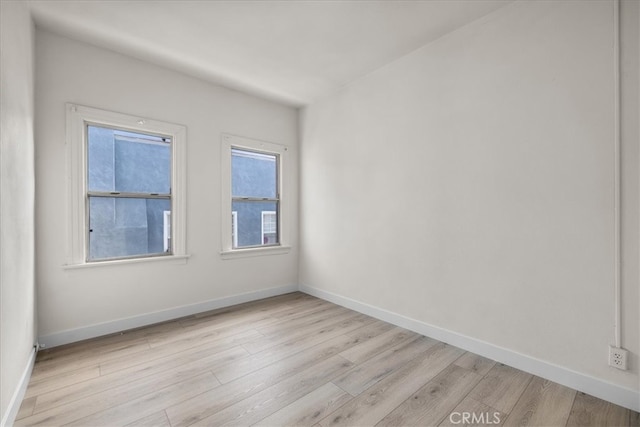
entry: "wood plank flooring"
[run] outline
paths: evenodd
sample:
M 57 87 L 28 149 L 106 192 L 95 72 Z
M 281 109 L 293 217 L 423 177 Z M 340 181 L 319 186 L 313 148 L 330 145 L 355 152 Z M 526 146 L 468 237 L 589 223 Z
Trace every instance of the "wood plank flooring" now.
M 639 426 L 640 420 L 638 413 L 420 335 L 302 293 L 292 293 L 40 352 L 15 425 L 27 426 L 224 426 L 452 426 L 456 425 L 549 426 Z

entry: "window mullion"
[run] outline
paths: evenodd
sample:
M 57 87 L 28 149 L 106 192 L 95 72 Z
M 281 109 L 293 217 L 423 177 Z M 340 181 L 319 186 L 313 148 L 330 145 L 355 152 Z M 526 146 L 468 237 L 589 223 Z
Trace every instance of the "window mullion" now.
M 88 191 L 87 194 L 90 197 L 97 197 L 120 198 L 133 198 L 156 199 L 171 199 L 171 194 L 147 193 L 118 192 L 110 192 L 92 191 Z
M 232 201 L 237 202 L 244 202 L 242 201 L 249 202 L 279 202 L 279 198 L 272 198 L 250 197 L 242 197 L 234 196 L 236 197 L 232 197 Z

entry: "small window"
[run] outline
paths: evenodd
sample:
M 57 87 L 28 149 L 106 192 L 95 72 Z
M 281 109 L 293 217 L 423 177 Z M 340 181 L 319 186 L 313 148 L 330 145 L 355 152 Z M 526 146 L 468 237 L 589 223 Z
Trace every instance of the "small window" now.
M 278 172 L 279 157 L 277 154 L 252 151 L 233 147 L 231 151 L 232 183 L 232 209 L 235 213 L 234 248 L 253 247 L 267 245 L 275 245 L 279 244 L 277 229 L 277 213 L 279 209 Z M 268 229 L 265 235 L 265 217 Z
M 104 261 L 177 255 L 185 256 L 184 183 L 186 131 L 183 126 L 80 106 L 67 104 L 71 205 L 69 247 L 69 266 Z
M 223 181 L 222 202 L 223 213 L 222 254 L 224 259 L 247 255 L 252 256 L 258 254 L 283 253 L 289 252 L 287 226 L 288 210 L 286 193 L 287 147 L 277 144 L 230 135 L 222 135 L 222 177 Z M 231 224 L 228 222 L 231 215 Z

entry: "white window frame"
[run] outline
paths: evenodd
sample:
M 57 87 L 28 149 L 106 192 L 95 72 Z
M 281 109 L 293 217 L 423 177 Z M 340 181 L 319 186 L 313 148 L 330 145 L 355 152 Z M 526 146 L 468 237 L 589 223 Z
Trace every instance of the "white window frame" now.
M 69 209 L 68 222 L 67 261 L 66 268 L 101 266 L 151 261 L 176 261 L 185 262 L 188 257 L 186 247 L 186 126 L 84 106 L 68 103 L 66 107 L 67 122 L 68 192 Z M 102 261 L 87 261 L 88 245 L 87 227 L 88 223 L 87 212 L 87 125 L 93 125 L 166 136 L 172 139 L 171 188 L 171 205 L 172 255 L 160 256 L 151 256 L 141 255 L 140 257 Z
M 222 259 L 229 259 L 252 256 L 271 255 L 288 253 L 291 249 L 290 242 L 290 207 L 288 190 L 291 186 L 290 179 L 288 154 L 290 149 L 284 145 L 228 134 L 223 134 L 221 144 L 221 178 L 222 186 L 221 197 L 222 217 L 221 234 L 221 253 Z M 274 154 L 279 156 L 278 169 L 277 191 L 279 196 L 279 204 L 278 229 L 279 241 L 277 245 L 268 245 L 255 247 L 237 248 L 237 242 L 233 241 L 232 230 L 228 222 L 229 214 L 232 210 L 232 159 L 231 152 L 233 148 L 243 149 L 268 154 Z

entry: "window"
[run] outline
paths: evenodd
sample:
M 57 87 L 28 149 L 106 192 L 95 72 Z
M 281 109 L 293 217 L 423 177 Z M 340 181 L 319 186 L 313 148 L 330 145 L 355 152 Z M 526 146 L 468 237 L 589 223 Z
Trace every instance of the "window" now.
M 278 173 L 279 156 L 275 154 L 252 151 L 232 147 L 231 152 L 232 209 L 236 214 L 237 226 L 234 231 L 235 248 L 252 247 L 278 244 L 277 229 L 277 212 L 279 208 Z M 270 238 L 265 239 L 263 228 L 265 212 L 273 213 Z
M 67 108 L 69 150 L 71 211 L 68 264 L 72 266 L 108 261 L 185 256 L 184 191 L 185 127 L 181 126 L 69 104 Z
M 93 261 L 117 258 L 171 254 L 170 239 L 170 227 L 167 220 L 170 216 L 171 202 L 171 137 L 158 136 L 87 124 L 87 176 L 88 240 L 87 261 Z
M 223 180 L 225 184 L 223 193 L 223 218 L 228 218 L 231 214 L 231 227 L 225 225 L 223 231 L 223 255 L 230 253 L 270 253 L 276 251 L 288 250 L 286 227 L 287 212 L 286 205 L 286 197 L 282 197 L 285 179 L 283 175 L 287 148 L 280 145 L 229 135 L 223 135 Z

